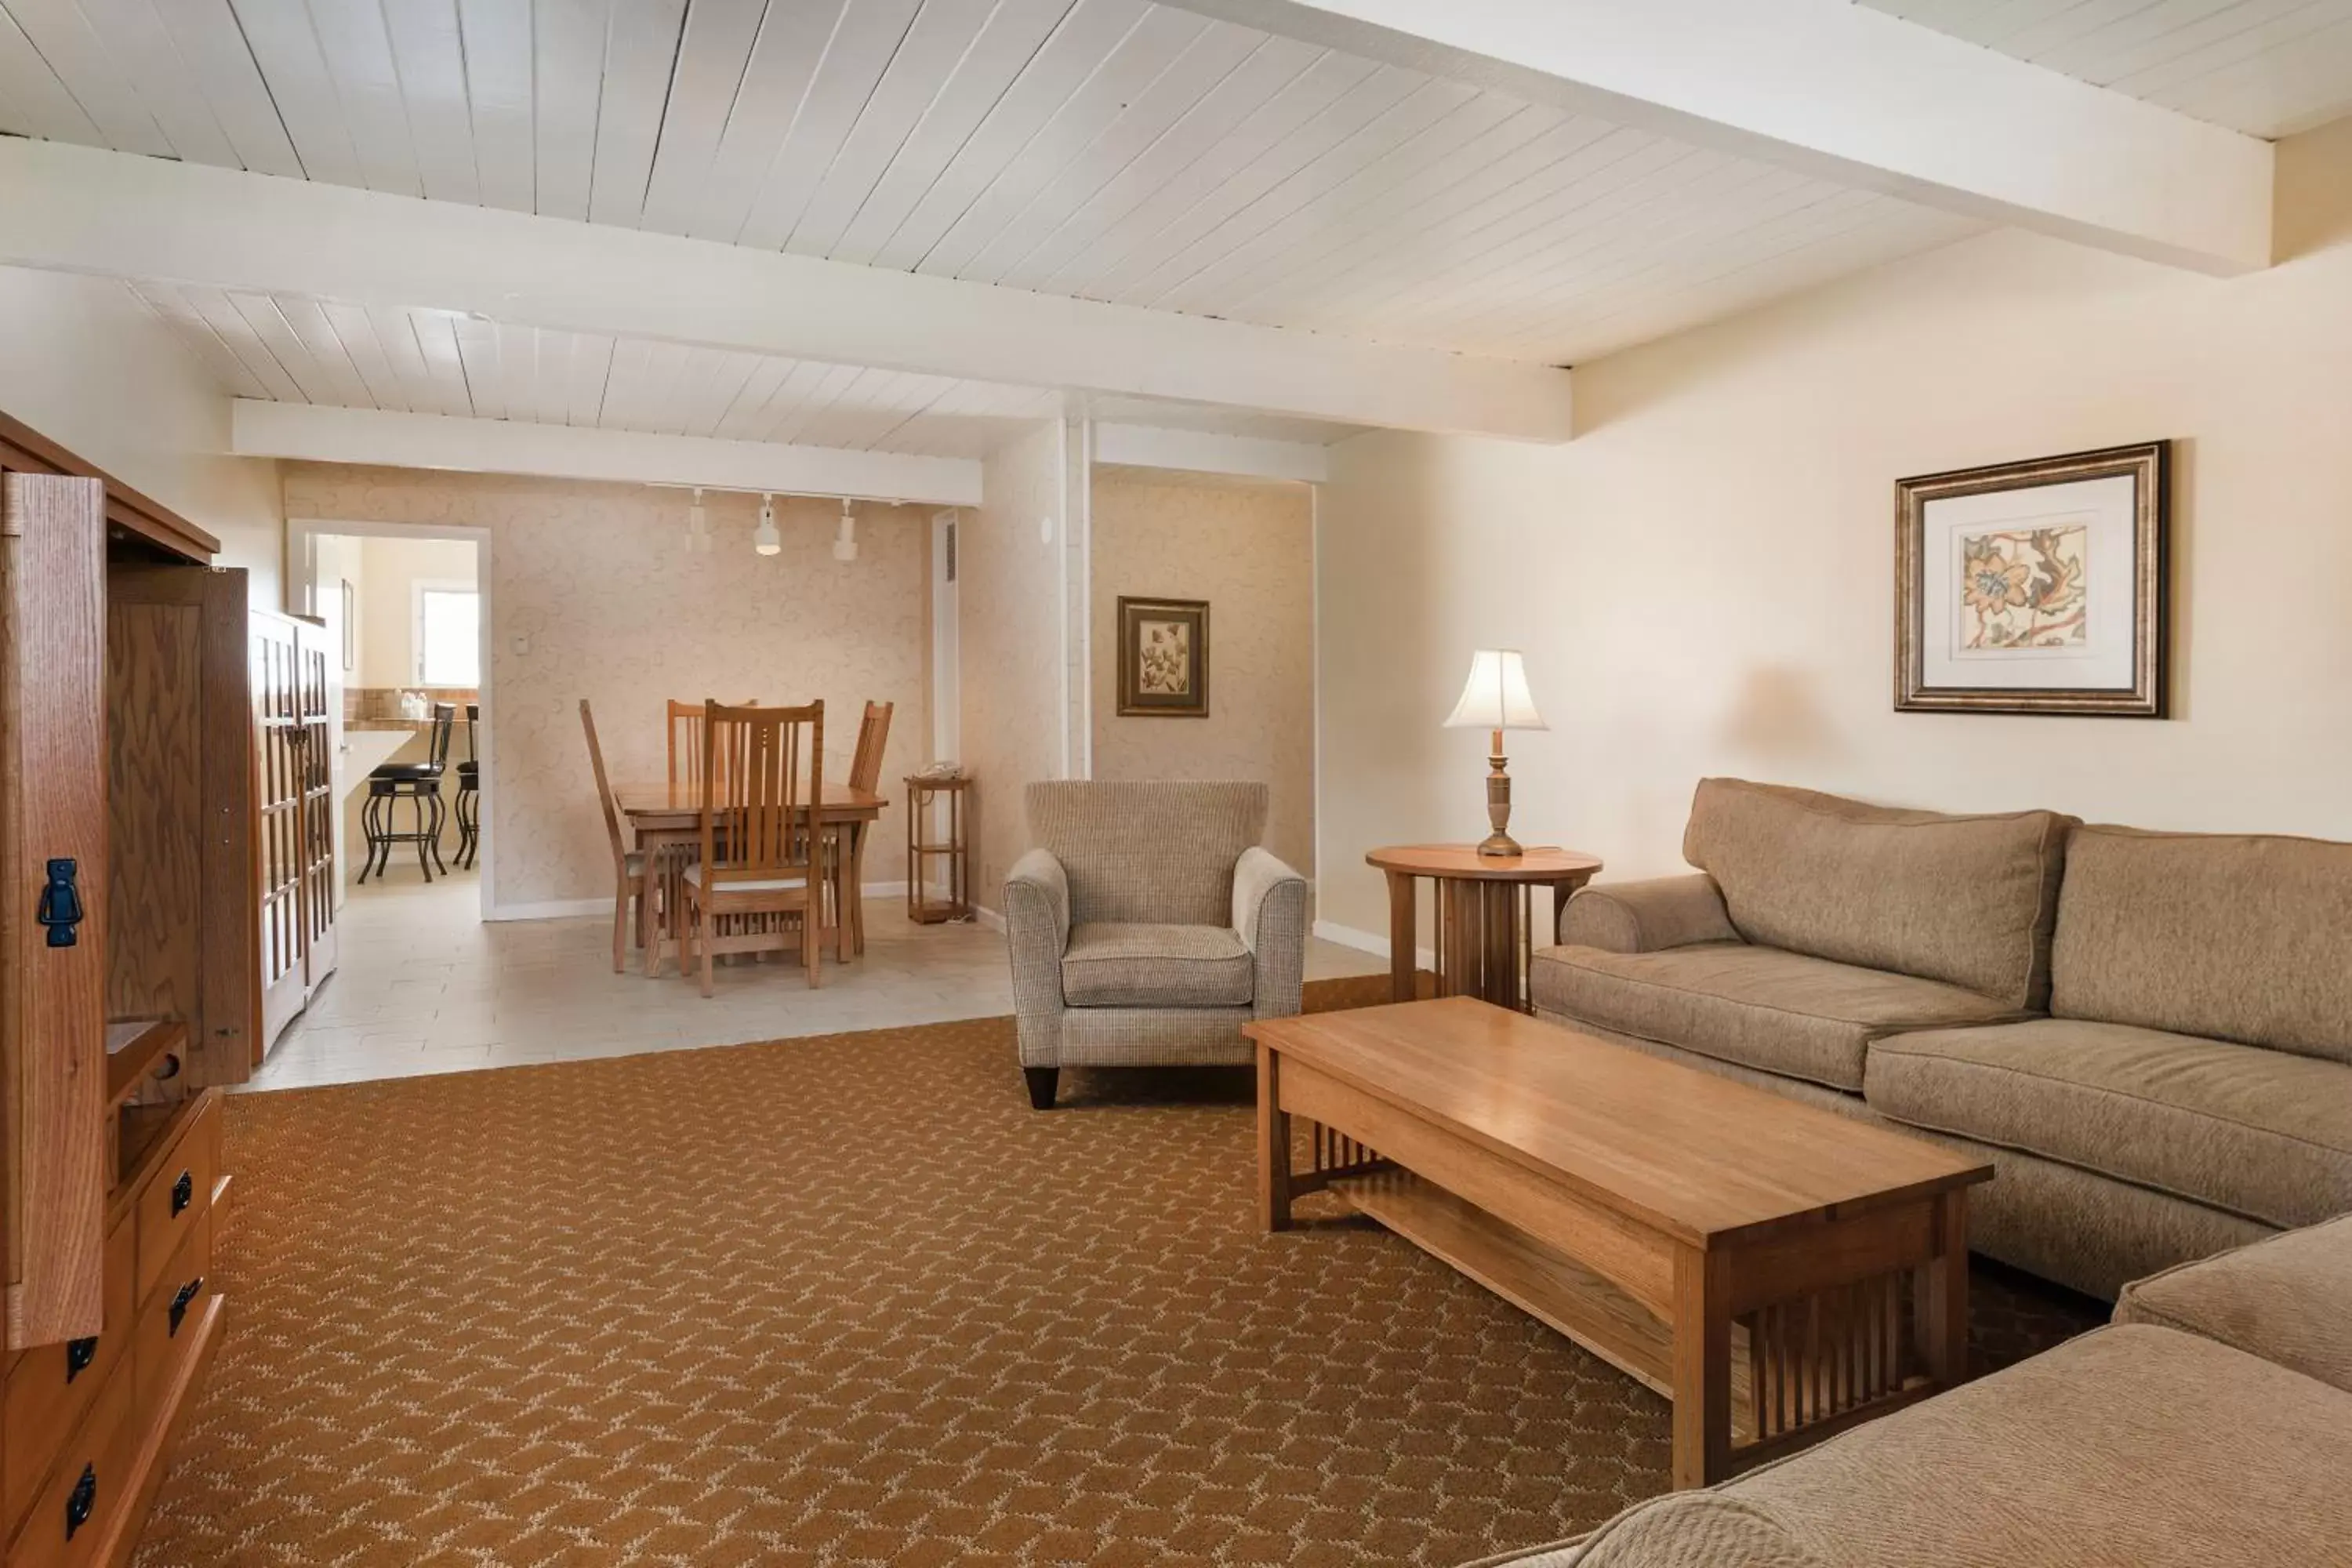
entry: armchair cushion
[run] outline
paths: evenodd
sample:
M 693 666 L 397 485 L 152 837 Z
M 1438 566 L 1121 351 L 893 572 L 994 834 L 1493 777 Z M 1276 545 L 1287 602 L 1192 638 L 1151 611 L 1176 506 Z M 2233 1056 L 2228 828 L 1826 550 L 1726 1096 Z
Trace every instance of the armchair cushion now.
M 1181 1007 L 1243 1005 L 1251 1002 L 1254 976 L 1254 957 L 1235 931 L 1219 926 L 1085 921 L 1073 927 L 1061 963 L 1063 996 L 1070 1006 Z

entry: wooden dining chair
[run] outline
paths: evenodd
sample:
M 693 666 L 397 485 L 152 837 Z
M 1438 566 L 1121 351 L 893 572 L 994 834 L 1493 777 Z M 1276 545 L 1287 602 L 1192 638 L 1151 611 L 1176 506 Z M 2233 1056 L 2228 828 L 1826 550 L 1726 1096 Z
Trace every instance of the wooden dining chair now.
M 691 793 L 699 791 L 704 777 L 706 700 L 690 701 L 672 699 L 667 701 L 667 779 L 674 790 L 683 788 Z M 755 707 L 756 699 L 749 699 L 736 706 Z
M 700 859 L 682 874 L 686 917 L 681 956 L 698 958 L 702 995 L 712 995 L 715 959 L 719 953 L 787 949 L 789 929 L 795 925 L 808 985 L 821 984 L 820 937 L 824 913 L 823 834 L 815 829 L 822 800 L 824 703 L 820 700 L 802 708 L 706 706 L 700 751 L 707 763 L 702 794 Z
M 862 953 L 866 948 L 861 883 L 865 825 L 840 825 L 828 829 L 828 858 L 835 913 L 836 957 L 845 961 L 851 951 Z M 870 793 L 878 788 L 894 703 L 867 701 L 865 705 L 857 742 L 849 770 L 848 782 L 852 788 Z
M 607 830 L 615 879 L 613 952 L 614 972 L 624 972 L 630 931 L 634 928 L 638 946 L 648 942 L 654 916 L 654 895 L 644 856 L 627 846 L 615 797 L 611 790 L 589 700 L 583 699 L 579 706 L 598 800 Z

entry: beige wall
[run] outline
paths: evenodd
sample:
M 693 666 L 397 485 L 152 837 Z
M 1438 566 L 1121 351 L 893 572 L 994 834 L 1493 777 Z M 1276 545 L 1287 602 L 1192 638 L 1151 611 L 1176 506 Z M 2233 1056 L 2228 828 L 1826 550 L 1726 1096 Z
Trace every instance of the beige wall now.
M 274 461 L 218 456 L 227 450 L 230 400 L 165 326 L 118 281 L 0 267 L 0 409 L 176 511 L 221 540 L 220 564 L 247 569 L 253 605 L 277 609 L 284 534 Z
M 477 547 L 468 540 L 414 540 L 374 536 L 359 539 L 361 569 L 354 584 L 358 601 L 358 666 L 349 684 L 373 688 L 408 687 L 417 684 L 414 591 L 418 584 L 471 584 L 477 580 Z
M 757 498 L 713 493 L 708 498 L 716 546 L 708 555 L 685 552 L 687 495 L 646 487 L 301 464 L 286 465 L 286 510 L 304 518 L 479 526 L 488 529 L 493 649 L 486 720 L 494 742 L 497 799 L 485 840 L 502 910 L 610 897 L 609 854 L 590 778 L 576 704 L 590 698 L 614 781 L 660 779 L 665 770 L 662 705 L 667 697 L 827 702 L 827 775 L 845 774 L 865 700 L 897 703 L 883 777 L 893 782 L 922 763 L 929 732 L 924 649 L 928 512 L 913 508 L 861 508 L 858 562 L 837 563 L 829 554 L 838 504 L 814 500 L 779 501 L 784 552 L 759 559 L 750 546 Z M 875 838 L 866 877 L 885 883 L 903 877 L 903 821 L 893 808 Z
M 1518 837 L 1596 850 L 1617 877 L 1673 872 L 1693 782 L 1706 773 L 1733 773 L 1933 807 L 1995 809 L 2041 805 L 2158 828 L 2272 829 L 2352 838 L 2352 191 L 2340 208 L 2305 197 L 2305 184 L 2352 184 L 2352 127 L 2283 146 L 2284 263 L 2250 278 L 2210 279 L 2017 235 L 1996 234 L 1873 271 L 1789 303 L 1577 369 L 1580 438 L 1559 448 L 1381 434 L 1342 445 L 1319 511 L 1323 918 L 1368 931 L 1386 929 L 1382 890 L 1360 858 L 1374 844 L 1481 835 L 1481 734 L 1439 729 L 1475 646 L 1520 646 L 1550 732 L 1511 736 Z M 2174 495 L 2176 718 L 2169 721 L 1898 714 L 1891 710 L 1892 495 L 1897 477 L 2161 437 L 2179 442 Z
M 962 760 L 975 775 L 971 888 L 976 903 L 998 910 L 1004 875 L 1028 844 L 1022 807 L 1022 785 L 1061 774 L 1060 567 L 1064 526 L 1062 428 L 1056 423 L 1043 423 L 986 458 L 982 507 L 962 511 L 959 543 L 960 731 Z M 1040 539 L 1040 519 L 1053 520 L 1053 540 Z
M 1312 492 L 1304 485 L 1127 468 L 1102 468 L 1093 474 L 1091 529 L 1094 777 L 1109 780 L 1249 779 L 1272 786 L 1267 844 L 1284 861 L 1314 875 L 1314 554 Z M 1211 605 L 1211 715 L 1203 720 L 1118 716 L 1118 600 L 1121 595 L 1207 600 Z

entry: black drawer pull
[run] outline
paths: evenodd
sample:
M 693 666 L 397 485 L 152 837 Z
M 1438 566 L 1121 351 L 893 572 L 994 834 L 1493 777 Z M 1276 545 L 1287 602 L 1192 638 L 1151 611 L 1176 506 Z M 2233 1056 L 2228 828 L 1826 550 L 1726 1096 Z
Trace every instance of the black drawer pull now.
M 97 1493 L 97 1479 L 93 1465 L 86 1464 L 79 1477 L 67 1499 L 65 1520 L 65 1537 L 69 1542 L 79 1529 L 88 1522 L 94 1510 Z
M 173 1183 L 171 1200 L 171 1215 L 175 1217 L 186 1209 L 193 1200 L 193 1181 L 191 1172 L 184 1170 Z
M 94 1360 L 99 1342 L 97 1335 L 69 1341 L 66 1346 L 66 1381 L 69 1385 L 79 1373 L 87 1369 Z
M 199 1276 L 182 1286 L 173 1298 L 168 1311 L 168 1336 L 175 1336 L 189 1307 L 203 1287 L 203 1277 Z
M 36 922 L 46 929 L 46 944 L 53 948 L 75 946 L 78 941 L 78 927 L 86 915 L 77 883 L 77 860 L 68 858 L 47 859 L 46 879 L 37 907 Z

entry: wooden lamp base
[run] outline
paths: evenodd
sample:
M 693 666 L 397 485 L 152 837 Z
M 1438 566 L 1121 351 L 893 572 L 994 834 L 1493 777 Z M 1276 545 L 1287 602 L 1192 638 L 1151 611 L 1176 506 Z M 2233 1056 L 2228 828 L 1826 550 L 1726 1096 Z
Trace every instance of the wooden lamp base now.
M 1507 829 L 1510 815 L 1510 782 L 1507 770 L 1507 759 L 1502 751 L 1502 731 L 1495 731 L 1493 751 L 1489 758 L 1490 773 L 1486 781 L 1487 808 L 1492 832 L 1475 847 L 1479 855 L 1494 857 L 1517 857 L 1522 854 L 1522 847 L 1508 836 Z

